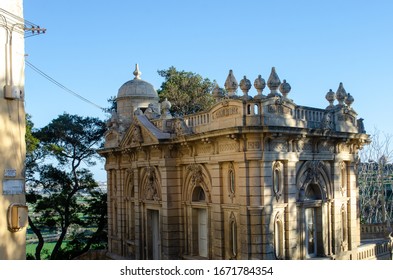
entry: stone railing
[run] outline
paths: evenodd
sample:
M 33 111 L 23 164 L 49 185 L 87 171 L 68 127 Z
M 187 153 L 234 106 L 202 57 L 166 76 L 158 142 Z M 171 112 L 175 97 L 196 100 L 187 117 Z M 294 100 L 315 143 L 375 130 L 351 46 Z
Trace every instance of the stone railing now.
M 195 127 L 201 125 L 205 125 L 209 123 L 210 123 L 210 113 L 202 112 L 203 113 L 199 113 L 191 115 L 184 116 L 184 120 L 186 123 L 188 127 Z
M 384 241 L 384 242 L 365 244 L 361 245 L 357 250 L 355 254 L 352 255 L 352 259 L 359 260 L 391 260 L 392 256 L 391 255 L 391 246 L 388 241 Z
M 323 119 L 325 111 L 324 109 L 314 108 L 308 107 L 298 106 L 290 115 L 296 122 L 300 127 L 317 128 L 321 127 L 321 123 Z M 198 113 L 184 116 L 184 120 L 188 127 L 196 127 L 206 125 L 210 123 L 212 119 L 210 112 L 202 112 Z M 248 101 L 245 107 L 239 106 L 239 115 L 236 117 L 258 117 L 264 114 L 263 110 L 261 110 L 263 104 L 253 101 Z
M 295 109 L 295 114 L 294 118 L 299 121 L 303 121 L 306 122 L 306 127 L 311 128 L 320 128 L 321 126 L 321 122 L 322 122 L 325 111 L 324 109 L 313 108 L 300 106 Z

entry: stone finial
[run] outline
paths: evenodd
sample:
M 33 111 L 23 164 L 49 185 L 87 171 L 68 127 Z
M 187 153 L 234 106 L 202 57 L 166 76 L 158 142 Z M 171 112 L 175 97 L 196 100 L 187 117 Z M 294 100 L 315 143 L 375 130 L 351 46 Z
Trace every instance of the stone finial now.
M 268 79 L 267 84 L 267 85 L 271 91 L 269 95 L 267 96 L 270 97 L 275 96 L 279 96 L 279 94 L 277 91 L 281 83 L 281 82 L 276 72 L 275 67 L 272 67 L 271 73 Z
M 261 98 L 262 97 L 262 93 L 266 85 L 266 84 L 265 80 L 260 76 L 262 75 L 257 75 L 259 76 L 255 79 L 254 84 L 254 86 L 258 93 L 259 94 L 255 97 L 257 97 Z
M 138 116 L 139 115 L 143 115 L 143 112 L 142 111 L 139 107 L 135 110 L 134 115 Z
M 171 103 L 169 102 L 167 98 L 165 98 L 165 99 L 161 104 L 161 111 L 162 109 L 161 119 L 172 119 L 172 116 L 170 112 L 170 108 L 172 107 Z
M 241 89 L 243 93 L 245 98 L 248 99 L 248 93 L 251 87 L 251 83 L 250 80 L 247 79 L 245 75 L 244 77 L 240 82 L 240 89 Z
M 219 87 L 217 83 L 216 83 L 214 88 L 212 92 L 213 97 L 215 98 L 216 102 L 220 101 L 225 95 L 223 89 Z
M 347 94 L 345 90 L 342 82 L 340 82 L 339 86 L 336 92 L 336 99 L 338 100 L 339 104 L 337 105 L 342 106 L 344 105 L 344 103 L 345 99 L 347 98 Z
M 351 108 L 351 106 L 354 101 L 354 100 L 353 96 L 349 93 L 348 92 L 347 97 L 345 100 L 345 104 L 349 107 L 347 108 Z
M 135 77 L 134 79 L 141 79 L 140 77 L 142 73 L 141 71 L 140 73 L 139 66 L 140 65 L 136 64 L 135 69 L 133 73 Z
M 325 96 L 326 100 L 329 102 L 329 106 L 325 109 L 330 109 L 334 107 L 334 105 L 333 104 L 336 98 L 336 94 L 331 90 L 333 89 L 330 89 Z
M 289 83 L 288 83 L 284 78 L 283 83 L 280 84 L 279 89 L 281 93 L 284 97 L 285 98 L 287 98 L 288 93 L 291 91 L 291 87 Z
M 235 91 L 237 90 L 238 86 L 237 80 L 236 79 L 234 75 L 232 70 L 229 70 L 229 73 L 226 80 L 224 85 L 226 90 L 227 90 L 228 94 L 229 97 L 233 97 L 236 96 Z

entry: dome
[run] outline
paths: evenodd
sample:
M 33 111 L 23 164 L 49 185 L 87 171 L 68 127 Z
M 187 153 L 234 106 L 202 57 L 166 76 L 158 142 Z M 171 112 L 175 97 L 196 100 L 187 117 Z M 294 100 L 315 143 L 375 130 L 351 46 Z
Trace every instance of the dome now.
M 138 64 L 137 63 L 135 71 L 132 73 L 136 76 L 133 80 L 128 81 L 122 85 L 119 89 L 118 93 L 117 98 L 129 97 L 139 99 L 158 100 L 159 98 L 157 93 L 153 86 L 149 83 L 145 81 L 140 78 L 141 73 L 139 70 Z

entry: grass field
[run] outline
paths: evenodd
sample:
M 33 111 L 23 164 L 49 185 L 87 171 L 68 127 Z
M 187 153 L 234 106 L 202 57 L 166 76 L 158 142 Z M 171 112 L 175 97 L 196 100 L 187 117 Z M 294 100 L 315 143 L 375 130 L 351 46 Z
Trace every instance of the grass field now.
M 48 259 L 56 243 L 57 242 L 46 242 L 45 241 L 44 246 L 41 252 L 41 259 Z M 30 254 L 33 256 L 35 255 L 35 251 L 36 249 L 37 243 L 29 243 L 31 244 L 26 244 L 26 256 Z M 64 242 L 62 246 L 63 249 L 66 245 L 66 242 Z

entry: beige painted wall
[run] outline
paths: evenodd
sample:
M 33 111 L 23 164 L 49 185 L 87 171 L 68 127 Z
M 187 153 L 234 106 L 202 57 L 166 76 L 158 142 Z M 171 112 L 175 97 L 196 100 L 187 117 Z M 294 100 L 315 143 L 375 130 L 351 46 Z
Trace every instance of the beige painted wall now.
M 23 99 L 24 89 L 24 32 L 20 29 L 19 24 L 23 21 L 19 21 L 0 10 L 0 136 L 0 227 L 0 259 L 25 259 L 26 251 L 26 226 L 18 231 L 13 232 L 8 229 L 8 209 L 10 205 L 14 203 L 25 204 L 24 183 L 25 135 L 25 115 Z M 0 0 L 0 8 L 19 17 L 23 18 L 23 0 Z M 5 185 L 10 186 L 4 182 L 9 180 L 18 181 L 22 184 L 22 192 L 16 190 L 16 194 L 4 194 L 5 189 Z M 22 95 L 20 99 L 8 99 L 4 98 L 6 85 L 18 90 Z

